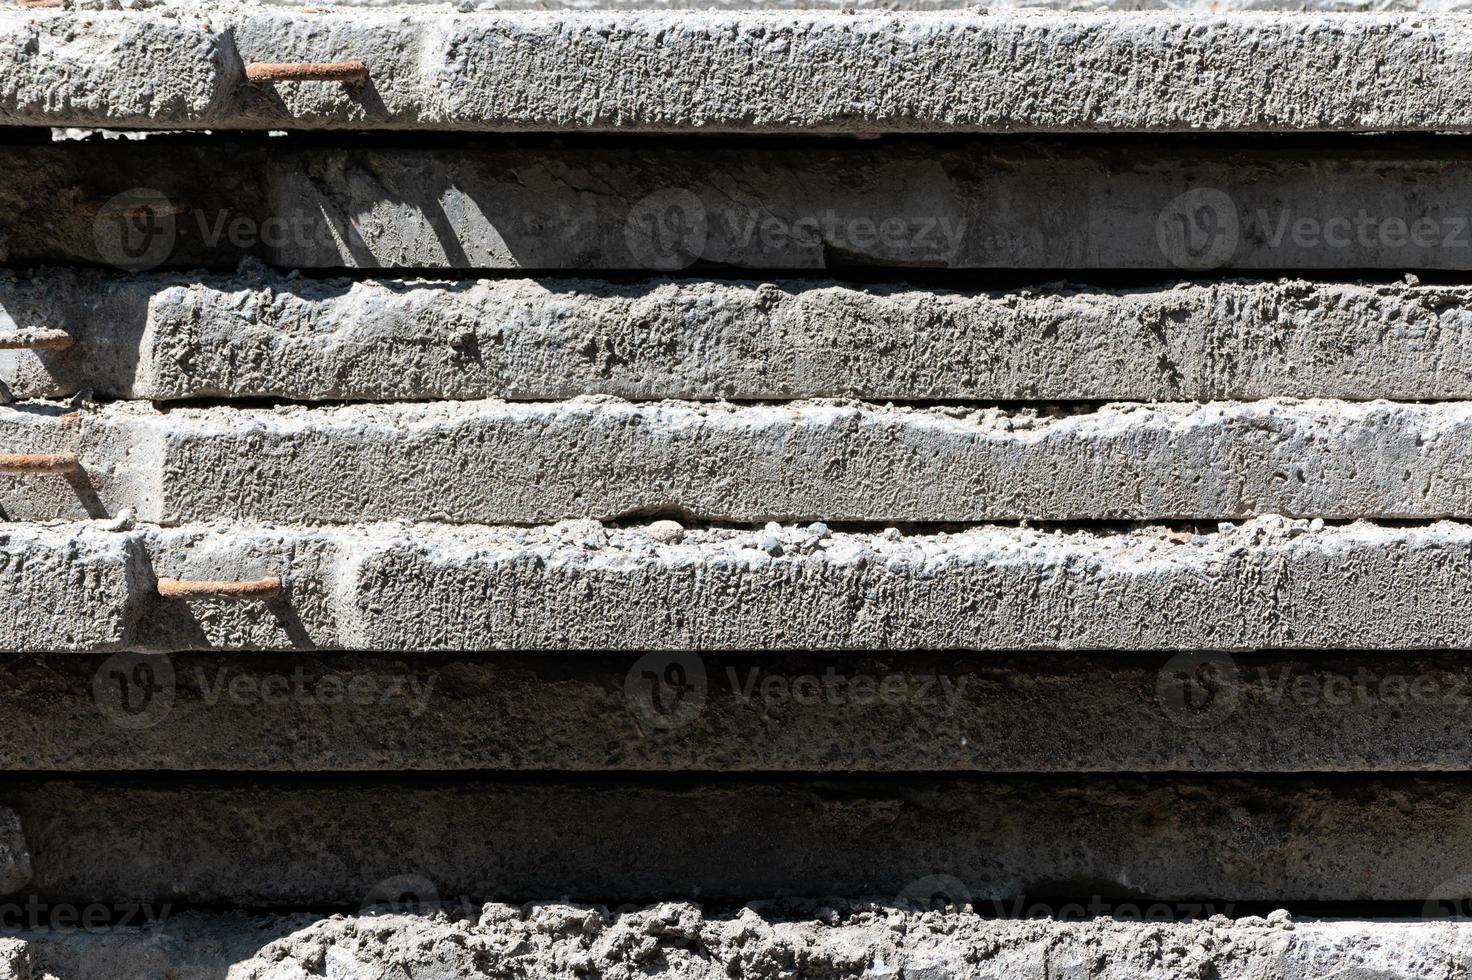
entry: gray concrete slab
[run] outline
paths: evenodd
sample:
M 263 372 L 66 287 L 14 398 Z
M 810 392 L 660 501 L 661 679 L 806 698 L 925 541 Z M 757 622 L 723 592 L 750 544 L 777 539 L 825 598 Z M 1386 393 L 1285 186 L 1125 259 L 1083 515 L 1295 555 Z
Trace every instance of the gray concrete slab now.
M 17 810 L 31 854 L 34 878 L 21 894 L 49 903 L 154 902 L 235 907 L 361 907 L 396 879 L 428 880 L 442 897 L 520 902 L 541 895 L 614 903 L 679 898 L 740 903 L 755 897 L 896 895 L 937 874 L 960 882 L 975 902 L 1050 895 L 1198 902 L 1425 901 L 1472 863 L 1472 839 L 1465 833 L 1469 788 L 1465 778 L 1273 777 L 1234 778 L 1054 777 L 622 777 L 616 781 L 543 778 L 284 778 L 149 777 L 10 779 L 0 789 L 0 802 Z
M 9 771 L 272 771 L 889 772 L 1355 772 L 1466 771 L 1472 758 L 1472 737 L 1446 722 L 1472 703 L 1472 664 L 1464 653 L 1288 653 L 932 654 L 841 654 L 773 652 L 760 654 L 691 653 L 375 654 L 22 654 L 0 658 L 0 709 L 12 733 L 0 745 L 0 766 Z
M 66 350 L 0 350 L 0 381 L 14 399 L 67 397 L 85 389 L 104 399 L 270 398 L 315 401 L 495 398 L 544 401 L 600 394 L 632 399 L 757 400 L 844 396 L 876 400 L 1220 400 L 1278 396 L 1416 400 L 1472 398 L 1472 290 L 1461 286 L 1240 281 L 1115 289 L 1061 283 L 983 293 L 908 285 L 650 279 L 628 284 L 582 279 L 323 281 L 256 271 L 241 276 L 141 275 L 52 269 L 0 278 L 0 334 L 64 330 L 75 342 Z
M 1107 131 L 1466 130 L 1472 120 L 1466 64 L 1467 26 L 1455 14 L 1216 13 L 1212 10 L 1033 14 L 1008 10 L 930 13 L 756 12 L 452 12 L 440 9 L 286 9 L 248 5 L 161 3 L 134 10 L 8 9 L 0 22 L 0 122 L 15 125 L 236 129 L 349 128 L 624 130 L 666 132 Z M 338 62 L 359 58 L 369 66 L 368 84 L 352 87 L 329 83 L 250 85 L 245 67 L 258 62 Z M 1416 65 L 1387 76 L 1386 65 Z
M 127 636 L 135 649 L 462 651 L 524 649 L 817 649 L 1370 649 L 1465 648 L 1472 631 L 1472 529 L 1459 522 L 1387 527 L 1363 522 L 1338 527 L 1268 517 L 1198 535 L 1165 528 L 1036 530 L 994 526 L 928 534 L 819 532 L 803 528 L 690 530 L 679 542 L 654 526 L 610 530 L 591 520 L 530 529 L 384 524 L 323 528 L 222 525 L 79 532 L 78 525 L 5 525 L 18 554 L 0 582 L 0 650 L 112 650 Z M 131 548 L 134 592 L 119 596 L 112 577 L 102 585 L 76 583 L 76 607 L 34 616 L 55 606 L 56 576 L 39 573 L 67 558 L 85 565 Z M 280 580 L 280 595 L 266 600 L 166 600 L 154 594 L 159 577 L 219 581 Z M 77 622 L 119 624 L 104 633 L 76 631 Z
M 1472 270 L 1472 145 L 1460 139 L 1327 143 L 1322 140 L 1035 140 L 981 136 L 965 140 L 792 141 L 502 138 L 473 142 L 343 137 L 340 141 L 176 136 L 110 142 L 105 153 L 87 141 L 0 147 L 0 166 L 17 177 L 0 187 L 0 231 L 8 264 L 99 263 L 130 271 L 206 266 L 233 270 L 243 258 L 302 269 L 772 270 L 918 269 L 1133 270 L 1451 270 Z
M 1237 519 L 1266 514 L 1336 519 L 1472 517 L 1472 492 L 1460 465 L 1472 452 L 1472 402 L 1410 404 L 1267 400 L 1244 403 L 1128 403 L 1078 408 L 915 408 L 831 402 L 742 405 L 681 402 L 640 403 L 582 399 L 553 403 L 456 402 L 261 409 L 224 407 L 156 409 L 145 403 L 119 403 L 78 411 L 50 402 L 0 407 L 0 453 L 75 455 L 81 474 L 31 472 L 0 476 L 0 505 L 11 520 L 83 519 L 131 510 L 138 520 L 170 526 L 229 520 L 291 524 L 336 524 L 389 520 L 482 524 L 540 524 L 579 518 L 615 520 L 664 514 L 702 521 L 924 522 Z

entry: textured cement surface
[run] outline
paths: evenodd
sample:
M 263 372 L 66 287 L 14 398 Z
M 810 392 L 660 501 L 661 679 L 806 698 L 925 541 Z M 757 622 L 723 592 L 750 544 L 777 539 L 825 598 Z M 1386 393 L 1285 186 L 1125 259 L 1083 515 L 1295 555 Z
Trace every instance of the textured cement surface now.
M 784 980 L 793 976 L 845 978 L 901 976 L 918 980 L 1018 980 L 1168 980 L 1204 976 L 1233 980 L 1322 980 L 1403 980 L 1465 977 L 1472 949 L 1468 923 L 1365 920 L 1305 920 L 1277 910 L 1265 917 L 1220 915 L 1189 922 L 1008 920 L 984 918 L 962 911 L 922 911 L 902 902 L 758 903 L 734 913 L 674 902 L 618 910 L 554 902 L 324 917 L 173 913 L 155 927 L 109 930 L 28 929 L 5 941 L 0 977 L 10 980 L 116 980 L 120 977 L 168 976 L 176 980 L 301 980 L 315 976 L 352 978 L 396 975 L 425 980 L 501 980 L 508 977 L 542 977 L 554 980 Z
M 736 902 L 781 896 L 896 895 L 933 874 L 958 879 L 974 900 L 1066 896 L 1220 902 L 1371 901 L 1422 902 L 1448 889 L 1472 862 L 1472 786 L 1461 776 L 1382 779 L 1363 775 L 1305 777 L 828 776 L 716 777 L 708 775 L 416 778 L 379 773 L 357 777 L 102 776 L 85 778 L 9 778 L 0 788 L 0 802 L 20 814 L 34 875 L 21 894 L 46 903 L 143 902 L 262 908 L 360 907 L 392 879 L 416 875 L 449 899 L 525 901 L 548 895 L 612 903 L 680 898 Z
M 120 647 L 130 639 L 140 582 L 138 578 L 141 555 L 138 539 L 86 525 L 41 527 L 19 523 L 0 524 L 0 632 L 7 649 L 106 649 Z
M 0 166 L 15 177 L 0 186 L 0 243 L 9 265 L 86 263 L 139 271 L 161 267 L 233 269 L 246 257 L 286 268 L 621 270 L 971 269 L 1088 270 L 1452 270 L 1472 270 L 1472 172 L 1464 139 L 1354 138 L 1051 139 L 1011 137 L 845 141 L 818 138 L 768 141 L 526 136 L 466 139 L 204 137 L 190 134 L 140 140 L 40 143 L 0 147 Z
M 74 525 L 0 525 L 13 558 L 0 572 L 0 650 L 108 651 L 126 645 L 145 650 L 345 649 L 375 651 L 546 649 L 682 650 L 1041 649 L 1465 648 L 1472 624 L 1472 527 L 1456 522 L 1391 527 L 1362 522 L 1342 526 L 1269 517 L 1198 534 L 1154 525 L 1122 530 L 1041 530 L 991 526 L 928 534 L 826 532 L 803 526 L 689 531 L 676 541 L 653 526 L 612 529 L 588 520 L 530 529 L 388 524 L 327 528 L 207 525 L 108 531 Z M 282 579 L 282 595 L 269 601 L 168 601 L 155 595 L 154 577 L 252 581 L 270 576 Z M 99 581 L 66 571 L 104 567 Z
M 520 525 L 667 514 L 708 521 L 963 522 L 1022 520 L 1218 520 L 1277 514 L 1297 517 L 1411 519 L 1472 516 L 1472 492 L 1461 465 L 1472 453 L 1472 402 L 1409 404 L 1268 400 L 1245 403 L 1126 403 L 1069 409 L 915 408 L 828 402 L 740 405 L 683 402 L 631 403 L 598 398 L 549 403 L 457 402 L 282 408 L 183 407 L 161 412 L 146 403 L 117 403 L 77 412 L 53 401 L 0 407 L 0 448 L 9 453 L 76 454 L 86 476 L 24 475 L 0 477 L 0 507 L 10 520 L 86 519 L 130 509 L 138 520 L 169 526 L 227 520 L 309 525 L 394 520 Z
M 0 277 L 0 332 L 65 329 L 76 341 L 69 351 L 0 351 L 0 382 L 14 399 L 63 397 L 89 389 L 99 398 L 166 400 L 221 397 L 311 400 L 559 399 L 598 394 L 634 399 L 765 400 L 844 396 L 878 400 L 1219 400 L 1281 396 L 1411 400 L 1472 398 L 1472 289 L 1458 286 L 1280 281 L 1177 284 L 1131 290 L 1057 284 L 984 293 L 902 285 L 649 279 L 627 284 L 581 279 L 357 282 L 286 277 L 256 269 L 237 276 L 140 275 L 53 269 Z
M 170 3 L 139 11 L 6 10 L 0 20 L 0 123 L 51 126 L 250 128 L 593 129 L 646 131 L 815 132 L 959 131 L 1464 130 L 1472 126 L 1467 23 L 1456 15 L 1154 12 L 1033 14 L 1006 11 L 850 14 L 831 12 L 451 13 L 408 9 L 317 11 Z M 357 87 L 318 83 L 251 86 L 244 75 L 252 62 L 366 61 L 369 81 Z M 1416 71 L 1385 72 L 1386 65 L 1416 65 Z
M 431 771 L 440 770 L 613 771 L 1342 772 L 1466 771 L 1472 758 L 1472 735 L 1449 722 L 1472 703 L 1472 666 L 1464 654 L 1319 653 L 1314 655 L 1157 653 L 957 655 L 912 652 L 884 655 L 542 652 L 504 655 L 366 654 L 29 654 L 0 657 L 0 712 L 12 733 L 0 743 L 0 766 L 9 771 Z

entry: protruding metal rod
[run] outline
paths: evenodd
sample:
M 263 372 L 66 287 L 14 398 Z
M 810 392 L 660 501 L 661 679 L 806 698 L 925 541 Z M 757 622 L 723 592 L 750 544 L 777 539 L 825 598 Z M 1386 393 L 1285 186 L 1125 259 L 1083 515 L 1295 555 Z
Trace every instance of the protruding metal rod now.
M 56 329 L 23 329 L 14 331 L 0 331 L 0 351 L 9 350 L 65 350 L 74 346 L 75 341 L 67 331 Z
M 158 595 L 168 599 L 263 600 L 280 596 L 282 585 L 280 578 L 274 577 L 251 581 L 182 580 L 168 577 L 158 579 Z
M 360 59 L 340 62 L 318 63 L 254 63 L 246 67 L 247 80 L 254 83 L 311 81 L 328 82 L 361 83 L 367 80 L 368 68 Z
M 81 465 L 78 456 L 72 453 L 57 453 L 53 454 L 0 454 L 0 474 L 9 475 L 52 474 L 67 474 L 81 471 Z

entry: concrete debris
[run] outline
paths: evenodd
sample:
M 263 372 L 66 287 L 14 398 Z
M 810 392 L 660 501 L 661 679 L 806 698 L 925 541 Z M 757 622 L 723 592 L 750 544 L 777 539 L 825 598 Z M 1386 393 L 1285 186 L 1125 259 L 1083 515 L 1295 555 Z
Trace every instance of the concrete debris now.
M 371 977 L 381 964 L 394 963 L 407 977 L 469 980 L 539 977 L 557 980 L 783 980 L 789 977 L 901 976 L 931 980 L 961 976 L 983 980 L 1045 977 L 1058 980 L 1169 980 L 1198 976 L 1251 980 L 1269 976 L 1309 980 L 1397 980 L 1464 976 L 1472 950 L 1469 923 L 1296 919 L 1281 913 L 1267 917 L 1214 915 L 1190 922 L 984 918 L 967 912 L 919 909 L 890 902 L 760 903 L 731 913 L 678 902 L 615 910 L 556 902 L 316 917 L 179 912 L 148 928 L 95 930 L 31 929 L 18 932 L 11 942 L 12 971 L 5 980 L 115 980 L 120 977 L 168 976 L 178 980 L 303 980 L 312 976 Z

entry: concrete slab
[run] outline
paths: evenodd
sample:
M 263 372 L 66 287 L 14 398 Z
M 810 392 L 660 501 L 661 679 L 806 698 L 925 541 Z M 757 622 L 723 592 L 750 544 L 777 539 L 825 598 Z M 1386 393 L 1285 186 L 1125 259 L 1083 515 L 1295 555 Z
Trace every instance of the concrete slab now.
M 0 708 L 13 733 L 0 744 L 0 765 L 7 771 L 380 771 L 1039 772 L 1465 772 L 1472 757 L 1472 738 L 1445 722 L 1472 702 L 1472 664 L 1464 653 L 1286 653 L 934 654 L 698 653 L 366 654 L 22 654 L 0 658 Z
M 0 790 L 0 801 L 20 813 L 35 876 L 22 895 L 47 903 L 125 902 L 234 907 L 359 908 L 406 878 L 429 882 L 443 899 L 521 901 L 541 894 L 612 903 L 680 898 L 739 904 L 754 897 L 897 895 L 942 875 L 961 884 L 974 902 L 1062 895 L 1172 902 L 1425 901 L 1441 893 L 1472 860 L 1472 840 L 1466 832 L 1470 787 L 1461 777 L 1169 777 L 688 777 L 416 779 L 379 774 L 358 778 L 145 777 L 134 775 L 67 779 L 9 779 Z
M 0 165 L 16 177 L 0 187 L 0 231 L 8 264 L 96 263 L 136 272 L 163 267 L 233 269 L 245 258 L 301 269 L 774 270 L 916 269 L 1149 270 L 1454 270 L 1472 270 L 1472 146 L 1459 139 L 1326 142 L 1322 139 L 1028 140 L 1012 137 L 930 140 L 674 140 L 526 137 L 479 140 L 344 137 L 331 140 L 187 136 L 111 141 L 104 154 L 88 141 L 0 147 Z
M 0 22 L 0 122 L 11 125 L 183 128 L 408 128 L 446 130 L 604 130 L 712 132 L 1157 131 L 1466 130 L 1472 122 L 1465 54 L 1469 29 L 1458 16 L 1423 13 L 1232 13 L 1203 11 L 1025 13 L 1012 10 L 878 13 L 804 12 L 453 12 L 420 8 L 309 10 L 218 4 L 157 3 L 143 9 L 7 9 Z M 348 61 L 365 61 L 369 80 L 359 87 L 315 82 L 251 85 L 245 71 L 251 63 Z M 1383 65 L 1416 65 L 1387 82 Z
M 85 555 L 121 553 L 112 539 L 143 548 L 135 573 L 134 647 L 143 650 L 293 650 L 434 651 L 568 649 L 670 650 L 1057 649 L 1463 649 L 1472 630 L 1472 529 L 1463 524 L 1329 526 L 1269 517 L 1199 535 L 1153 526 L 1121 531 L 992 527 L 919 535 L 823 532 L 801 528 L 691 530 L 679 542 L 655 528 L 607 529 L 592 520 L 531 529 L 382 524 L 329 528 L 204 525 L 111 532 L 94 548 L 74 524 L 52 527 L 41 544 L 26 538 L 22 554 L 50 556 L 53 541 L 69 541 Z M 65 616 L 31 616 L 4 640 L 4 650 L 116 649 L 118 631 L 77 636 L 74 625 L 98 610 L 116 622 L 120 595 L 89 595 Z M 279 596 L 249 600 L 167 600 L 153 594 L 159 577 L 230 582 L 279 578 Z M 54 577 L 29 573 L 1 613 L 12 618 L 54 606 Z M 3 525 L 16 541 L 35 533 L 30 525 Z
M 15 399 L 67 397 L 85 389 L 104 399 L 272 398 L 303 401 L 468 399 L 552 400 L 599 394 L 632 399 L 755 400 L 849 397 L 877 400 L 1220 400 L 1278 396 L 1359 399 L 1472 399 L 1472 288 L 1440 285 L 1314 283 L 1298 280 L 1175 284 L 1122 290 L 1065 283 L 981 293 L 910 285 L 648 279 L 629 284 L 583 279 L 323 281 L 256 271 L 237 276 L 139 275 L 50 268 L 35 274 L 0 277 L 0 332 L 65 331 L 75 342 L 68 350 L 0 351 L 0 381 Z
M 12 520 L 83 519 L 131 510 L 138 520 L 170 526 L 228 520 L 290 524 L 335 524 L 389 520 L 482 524 L 541 524 L 577 518 L 616 520 L 666 514 L 699 521 L 966 522 L 1008 520 L 1219 520 L 1270 514 L 1337 519 L 1472 517 L 1472 491 L 1459 464 L 1472 454 L 1472 402 L 1409 404 L 1268 400 L 1245 403 L 1110 404 L 1096 407 L 1003 409 L 970 407 L 918 408 L 827 402 L 739 405 L 682 402 L 636 403 L 581 399 L 554 403 L 456 402 L 261 409 L 222 407 L 158 410 L 144 403 L 119 403 L 78 411 L 52 402 L 0 407 L 0 453 L 75 455 L 82 474 L 24 473 L 0 477 L 0 505 Z

